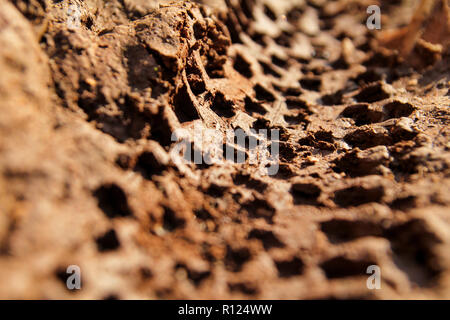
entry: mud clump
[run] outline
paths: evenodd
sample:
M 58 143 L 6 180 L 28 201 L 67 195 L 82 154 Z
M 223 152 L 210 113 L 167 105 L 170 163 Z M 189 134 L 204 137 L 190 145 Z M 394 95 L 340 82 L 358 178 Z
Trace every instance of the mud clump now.
M 106 298 L 196 299 L 427 298 L 450 298 L 450 137 L 449 56 L 446 48 L 417 42 L 413 59 L 423 56 L 419 64 L 400 58 L 398 52 L 381 47 L 365 24 L 365 1 L 307 1 L 277 0 L 183 1 L 93 0 L 79 1 L 13 0 L 0 2 L 0 228 L 0 298 Z M 222 132 L 239 129 L 245 131 L 245 146 L 239 146 L 233 139 L 220 141 L 221 150 L 244 155 L 244 161 L 205 163 L 194 160 L 213 153 L 210 143 L 196 144 L 197 129 Z M 268 143 L 269 153 L 280 152 L 273 174 L 263 174 L 251 161 L 252 141 Z M 172 156 L 182 129 L 193 142 L 190 161 L 180 162 Z M 70 292 L 65 285 L 65 271 L 70 264 L 80 266 L 83 289 Z M 382 291 L 366 288 L 367 267 L 378 264 L 382 272 Z M 392 14 L 399 5 L 381 2 L 384 15 Z M 271 134 L 266 137 L 254 136 L 255 131 L 263 129 Z M 405 23 L 396 17 L 393 22 L 397 27 Z

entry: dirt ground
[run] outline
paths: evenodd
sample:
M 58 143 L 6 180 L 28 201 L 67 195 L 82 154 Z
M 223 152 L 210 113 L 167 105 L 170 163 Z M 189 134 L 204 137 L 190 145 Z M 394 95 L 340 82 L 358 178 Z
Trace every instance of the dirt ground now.
M 0 0 L 0 298 L 89 299 L 429 299 L 450 298 L 450 53 L 448 46 L 427 40 L 425 31 L 406 60 L 378 43 L 378 34 L 385 29 L 406 26 L 418 1 L 335 0 L 208 0 L 202 1 L 90 0 L 82 1 Z M 253 164 L 224 162 L 213 164 L 178 163 L 169 155 L 175 144 L 170 135 L 182 127 L 192 133 L 195 125 L 224 132 L 229 129 L 279 129 L 279 171 L 274 175 L 262 175 Z M 368 30 L 366 7 L 378 3 L 382 13 L 382 30 Z M 68 290 L 66 268 L 75 264 L 81 269 L 81 290 Z M 367 268 L 374 264 L 381 268 L 381 290 L 367 288 Z M 194 145 L 194 151 L 203 152 L 203 146 Z

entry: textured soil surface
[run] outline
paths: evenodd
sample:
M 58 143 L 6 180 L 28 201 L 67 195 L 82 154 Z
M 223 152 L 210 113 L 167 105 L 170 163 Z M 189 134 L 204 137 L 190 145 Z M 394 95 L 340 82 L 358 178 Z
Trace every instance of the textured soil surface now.
M 450 53 L 448 46 L 419 39 L 410 57 L 403 61 L 395 51 L 379 46 L 376 32 L 366 28 L 366 7 L 378 1 L 265 0 L 212 0 L 199 3 L 134 0 L 98 0 L 72 1 L 80 10 L 80 26 L 71 26 L 67 1 L 25 0 L 0 0 L 0 298 L 97 299 L 247 298 L 282 299 L 325 298 L 350 299 L 419 298 L 450 298 Z M 170 136 L 179 127 L 192 131 L 195 125 L 224 132 L 228 129 L 280 129 L 279 170 L 276 175 L 262 175 L 253 164 L 225 162 L 212 165 L 174 162 L 169 154 L 174 145 Z M 410 21 L 416 1 L 380 1 L 383 27 L 402 27 Z M 69 291 L 66 287 L 66 269 L 70 264 L 81 266 L 82 290 Z M 381 267 L 381 290 L 369 290 L 366 285 L 368 265 Z M 202 145 L 193 148 L 202 153 Z

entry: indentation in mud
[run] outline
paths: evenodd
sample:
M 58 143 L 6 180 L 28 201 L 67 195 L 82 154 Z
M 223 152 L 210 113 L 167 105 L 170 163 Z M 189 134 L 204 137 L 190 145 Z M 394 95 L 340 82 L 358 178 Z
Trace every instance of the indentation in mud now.
M 214 218 L 211 214 L 211 213 L 204 209 L 197 209 L 199 210 L 194 210 L 194 214 L 198 220 L 199 219 L 205 221 L 210 220 L 214 220 Z
M 245 77 L 247 78 L 251 78 L 253 75 L 253 73 L 251 69 L 251 64 L 245 60 L 245 59 L 241 54 L 237 54 L 233 65 L 236 70 Z
M 257 239 L 261 241 L 265 249 L 267 250 L 274 247 L 277 248 L 284 247 L 284 245 L 275 235 L 272 231 L 261 229 L 254 229 L 248 234 L 248 239 Z
M 267 75 L 270 75 L 276 78 L 281 78 L 281 74 L 274 69 L 270 64 L 262 61 L 259 61 L 259 63 L 261 66 L 263 70 L 263 73 Z
M 317 199 L 320 195 L 322 191 L 320 187 L 313 183 L 294 183 L 291 188 L 291 192 L 294 200 L 294 204 L 308 204 L 312 205 L 317 204 Z
M 248 282 L 239 282 L 237 283 L 229 283 L 228 285 L 229 289 L 233 292 L 239 292 L 243 293 L 247 295 L 254 295 L 258 293 L 258 289 L 256 285 Z
M 251 176 L 249 175 L 242 174 L 238 174 L 233 177 L 234 184 L 239 185 L 243 185 L 247 188 L 253 189 L 261 193 L 265 191 L 268 186 L 267 184 L 259 180 L 251 178 Z
M 195 286 L 198 286 L 212 274 L 209 270 L 197 270 L 187 267 L 184 263 L 180 263 L 175 266 L 175 272 L 179 271 L 180 270 L 184 270 L 186 273 L 188 278 L 193 282 Z
M 242 270 L 244 264 L 250 260 L 251 256 L 251 254 L 248 248 L 244 247 L 240 248 L 234 248 L 234 249 L 229 246 L 227 248 L 225 259 L 225 264 L 227 268 L 228 269 L 233 272 L 238 272 Z
M 258 84 L 253 88 L 254 90 L 256 95 L 256 99 L 263 101 L 266 101 L 271 102 L 275 101 L 275 96 L 269 91 L 265 88 L 259 84 Z
M 223 93 L 219 91 L 214 96 L 213 100 L 211 104 L 211 109 L 220 116 L 227 118 L 234 117 L 235 113 L 233 106 L 234 105 L 232 101 L 226 99 Z
M 429 231 L 426 222 L 420 219 L 414 219 L 402 224 L 398 225 L 391 228 L 386 232 L 386 236 L 390 239 L 393 252 L 393 260 L 397 267 L 406 273 L 410 281 L 421 287 L 430 287 L 434 285 L 436 278 L 441 273 L 441 266 L 436 262 L 437 257 L 434 248 L 443 241 L 433 233 Z
M 268 298 L 322 299 L 445 298 L 448 291 L 448 196 L 449 143 L 448 80 L 449 55 L 445 43 L 428 43 L 430 34 L 436 39 L 441 21 L 428 21 L 409 58 L 382 46 L 383 33 L 366 31 L 367 7 L 363 0 L 335 1 L 212 0 L 171 2 L 132 0 L 76 1 L 83 13 L 80 28 L 69 29 L 63 2 L 15 0 L 0 2 L 0 108 L 0 205 L 7 213 L 0 216 L 0 265 L 6 265 L 0 274 L 0 290 L 6 297 L 63 299 L 73 297 L 60 287 L 67 281 L 66 264 L 82 261 L 85 275 L 94 274 L 102 263 L 120 262 L 124 266 L 108 268 L 108 288 L 104 288 L 103 277 L 91 277 L 75 297 L 117 299 Z M 174 163 L 172 133 L 181 128 L 194 135 L 197 123 L 208 129 L 245 131 L 245 145 L 238 146 L 237 140 L 220 142 L 219 147 L 233 155 L 235 160 L 221 163 L 194 163 L 197 156 L 207 155 L 208 142 L 190 144 L 187 163 Z M 251 129 L 269 129 L 268 151 L 274 156 L 278 149 L 279 169 L 271 176 L 249 161 L 237 161 L 238 152 L 247 160 L 251 154 Z M 397 1 L 383 2 L 382 18 L 394 28 L 406 26 L 413 10 Z M 382 266 L 382 280 L 389 290 L 366 290 L 367 267 L 373 263 Z M 50 265 L 35 257 L 51 253 Z M 14 108 L 20 101 L 27 101 L 23 108 Z M 279 129 L 279 139 L 269 132 Z M 14 278 L 22 285 L 12 287 Z M 51 277 L 47 283 L 43 271 Z
M 376 82 L 378 83 L 371 84 L 362 89 L 354 98 L 356 101 L 360 102 L 364 102 L 371 103 L 389 98 L 391 96 L 390 95 L 385 89 L 381 82 Z
M 344 172 L 352 176 L 362 176 L 376 174 L 382 174 L 386 171 L 391 159 L 388 150 L 385 146 L 379 146 L 363 150 L 358 149 L 360 148 L 355 148 L 332 161 L 337 165 L 332 169 L 338 172 Z
M 166 169 L 166 165 L 161 159 L 157 157 L 154 152 L 146 151 L 139 155 L 137 159 L 136 166 L 134 167 L 134 171 L 141 173 L 143 177 L 147 179 L 151 179 L 153 175 L 159 175 Z
M 294 176 L 295 176 L 295 174 L 293 170 L 289 165 L 282 163 L 279 166 L 278 172 L 273 176 L 274 178 L 279 179 L 288 179 Z
M 332 219 L 332 220 L 321 222 L 321 229 L 327 236 L 329 241 L 334 244 L 351 241 L 359 238 L 364 237 L 374 236 L 379 237 L 383 236 L 383 228 L 379 224 L 368 221 L 355 220 L 355 221 L 339 219 Z
M 285 142 L 280 142 L 279 145 L 279 158 L 285 161 L 290 161 L 294 159 L 297 155 L 296 148 L 290 144 Z
M 284 118 L 287 123 L 291 125 L 297 125 L 303 123 L 308 123 L 307 116 L 304 112 L 300 111 L 295 115 L 285 115 Z
M 331 132 L 325 131 L 317 131 L 319 132 L 309 133 L 308 136 L 299 140 L 299 144 L 305 146 L 310 146 L 318 149 L 334 151 L 336 148 L 334 144 L 334 139 Z
M 272 223 L 273 216 L 275 215 L 275 210 L 266 200 L 262 199 L 255 199 L 255 200 L 248 202 L 247 203 L 243 205 L 243 210 L 244 209 L 249 213 L 250 217 L 255 218 L 264 218 L 267 222 Z
M 300 275 L 303 273 L 304 265 L 303 261 L 300 258 L 296 257 L 291 258 L 293 259 L 287 260 L 275 261 L 275 264 L 277 268 L 280 277 L 285 278 L 287 278 Z
M 354 119 L 357 126 L 380 122 L 383 118 L 383 112 L 370 109 L 369 104 L 365 104 L 357 104 L 346 107 L 340 116 Z
M 346 142 L 354 147 L 358 147 L 362 149 L 365 149 L 380 145 L 391 145 L 393 142 L 393 140 L 388 131 L 388 130 L 382 127 L 372 128 L 364 126 L 356 130 L 345 135 L 344 140 Z
M 302 88 L 312 91 L 320 91 L 321 86 L 322 82 L 320 78 L 304 78 L 299 81 Z
M 125 48 L 124 57 L 126 58 L 128 71 L 128 81 L 131 87 L 136 90 L 142 90 L 146 88 L 153 87 L 153 84 L 157 84 L 155 80 L 158 78 L 158 72 L 160 68 L 153 56 L 149 54 L 145 47 L 141 45 L 131 45 Z
M 65 287 L 63 288 L 67 288 L 67 282 L 72 274 L 67 272 L 67 267 L 69 266 L 59 266 L 54 272 L 55 277 L 57 278 L 60 283 Z M 85 284 L 82 280 L 84 279 L 80 279 L 80 282 L 81 286 L 85 285 Z M 77 292 L 77 290 L 76 290 L 68 290 L 73 294 Z
M 227 189 L 227 187 L 218 185 L 214 183 L 212 183 L 208 188 L 205 193 L 215 198 L 217 198 L 222 197 Z
M 395 209 L 402 210 L 404 211 L 416 207 L 417 203 L 416 202 L 417 198 L 418 197 L 410 195 L 412 196 L 400 197 L 394 200 L 391 204 L 392 208 Z
M 362 85 L 380 81 L 382 80 L 382 75 L 374 70 L 375 69 L 370 69 L 360 74 L 354 79 L 356 83 Z
M 175 94 L 173 103 L 174 107 L 174 111 L 180 123 L 187 122 L 199 119 L 199 115 L 189 94 L 188 93 L 188 87 L 184 85 L 180 88 L 179 88 L 177 93 Z
M 79 86 L 77 91 L 79 95 L 77 103 L 78 105 L 88 116 L 91 119 L 95 117 L 95 113 L 98 108 L 106 104 L 107 104 L 106 98 L 102 92 L 100 88 L 96 87 L 97 88 L 92 88 L 85 80 L 79 80 Z
M 164 229 L 168 231 L 174 231 L 179 228 L 183 228 L 185 226 L 186 222 L 185 218 L 181 216 L 182 215 L 167 207 L 164 207 L 163 224 Z
M 323 95 L 321 99 L 324 105 L 332 106 L 335 105 L 339 105 L 343 103 L 343 93 L 340 91 L 339 91 L 332 93 L 324 95 Z
M 288 61 L 279 57 L 275 55 L 272 55 L 271 58 L 271 60 L 273 64 L 278 66 L 282 68 L 286 68 L 288 65 Z
M 399 101 L 394 101 L 385 105 L 384 105 L 383 109 L 388 119 L 393 118 L 407 117 L 411 115 L 414 111 L 416 109 L 412 104 L 408 103 L 403 103 Z
M 278 37 L 274 39 L 276 43 L 283 47 L 290 48 L 291 46 L 291 38 L 292 34 L 288 33 L 290 32 L 283 31 Z

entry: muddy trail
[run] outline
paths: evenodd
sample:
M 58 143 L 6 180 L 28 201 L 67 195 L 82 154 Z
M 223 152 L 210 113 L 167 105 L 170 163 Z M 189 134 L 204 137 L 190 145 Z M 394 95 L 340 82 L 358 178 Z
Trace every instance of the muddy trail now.
M 95 299 L 247 299 L 329 299 L 450 298 L 450 52 L 447 46 L 418 39 L 409 58 L 403 59 L 396 51 L 380 46 L 376 30 L 367 29 L 367 6 L 378 3 L 381 8 L 383 28 L 406 26 L 418 1 L 224 0 L 181 2 L 134 0 L 87 1 L 0 0 L 0 298 Z M 205 155 L 211 144 L 194 142 L 198 128 L 222 133 L 240 128 L 250 138 L 253 130 L 276 130 L 278 137 L 267 136 L 269 154 L 278 145 L 277 170 L 267 175 L 250 158 L 251 148 L 240 148 L 233 139 L 221 143 L 222 149 L 246 155 L 243 163 L 224 161 L 213 163 L 176 160 L 171 154 L 177 144 L 172 135 L 180 129 L 188 133 L 194 155 Z M 66 267 L 76 265 L 81 269 L 81 290 L 68 290 Z M 368 267 L 375 265 L 381 270 L 381 290 L 367 288 Z

